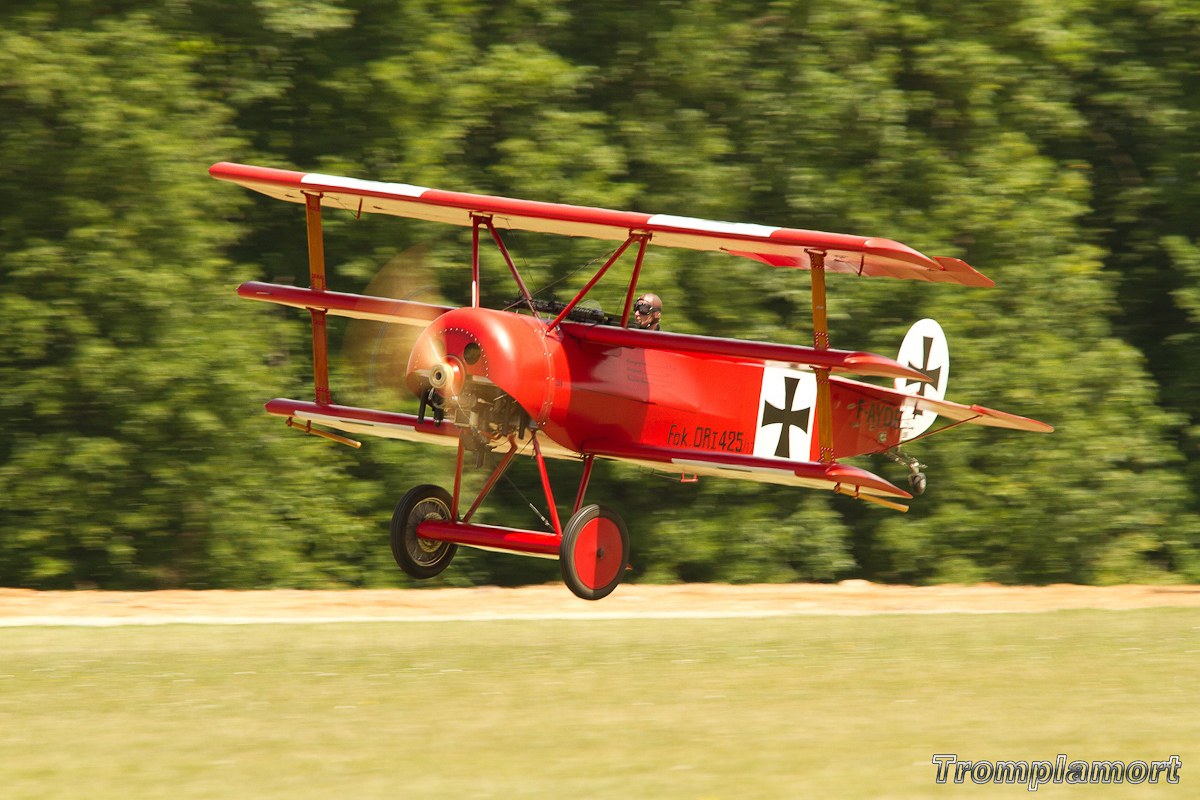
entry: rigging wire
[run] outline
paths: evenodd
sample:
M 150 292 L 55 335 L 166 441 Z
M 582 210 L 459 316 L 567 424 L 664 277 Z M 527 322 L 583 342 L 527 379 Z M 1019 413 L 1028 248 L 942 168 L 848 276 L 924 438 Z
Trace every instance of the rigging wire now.
M 501 476 L 503 479 L 534 512 L 540 519 L 548 531 L 554 532 L 554 528 L 550 522 L 541 512 L 524 494 L 510 478 L 507 469 Z M 520 456 L 525 454 L 532 444 L 532 439 L 522 445 L 513 456 Z M 500 459 L 496 453 L 489 453 L 488 457 L 489 463 L 495 455 L 497 464 Z M 493 469 L 495 464 L 489 464 Z
M 507 469 L 502 477 L 527 504 L 541 520 L 547 530 L 554 532 L 554 528 L 550 522 L 530 500 L 526 497 L 509 477 Z M 521 456 L 529 449 L 532 444 L 532 437 L 530 441 L 525 443 L 518 451 L 515 455 Z
M 554 532 L 554 528 L 544 515 L 540 511 L 520 490 L 508 477 L 506 473 L 503 477 L 516 492 L 527 504 L 542 521 L 547 530 Z

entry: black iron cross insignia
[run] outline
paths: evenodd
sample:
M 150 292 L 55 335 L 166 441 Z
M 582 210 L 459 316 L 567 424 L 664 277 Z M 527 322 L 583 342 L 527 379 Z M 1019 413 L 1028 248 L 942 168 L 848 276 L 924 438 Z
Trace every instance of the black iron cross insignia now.
M 909 364 L 914 368 L 932 378 L 932 384 L 919 384 L 918 394 L 926 396 L 926 388 L 936 393 L 943 367 L 939 367 L 932 369 L 929 367 L 932 347 L 934 339 L 930 337 L 923 337 L 923 363 L 919 366 Z M 911 381 L 907 386 L 912 386 Z
M 792 410 L 792 405 L 799 382 L 799 378 L 785 376 L 785 396 L 783 408 L 776 407 L 764 400 L 761 428 L 773 424 L 782 424 L 775 456 L 781 458 L 790 458 L 790 427 L 796 426 L 808 434 L 811 412 L 811 407 Z

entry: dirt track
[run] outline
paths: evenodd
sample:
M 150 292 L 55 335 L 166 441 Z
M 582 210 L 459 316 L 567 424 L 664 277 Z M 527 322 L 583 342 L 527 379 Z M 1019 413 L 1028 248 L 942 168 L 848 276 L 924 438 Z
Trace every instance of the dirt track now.
M 562 585 L 533 586 L 514 589 L 483 587 L 468 589 L 311 591 L 304 590 L 111 592 L 91 591 L 51 592 L 0 588 L 0 627 L 19 625 L 97 625 L 187 623 L 317 622 L 387 620 L 440 620 L 459 619 L 745 617 L 816 614 L 857 615 L 884 613 L 986 613 L 1031 612 L 1068 609 L 1130 609 L 1169 606 L 1200 607 L 1200 586 L 1086 586 L 1006 587 L 995 585 L 915 587 L 870 584 L 862 581 L 845 581 L 837 585 L 626 585 L 604 600 L 592 603 L 577 599 Z

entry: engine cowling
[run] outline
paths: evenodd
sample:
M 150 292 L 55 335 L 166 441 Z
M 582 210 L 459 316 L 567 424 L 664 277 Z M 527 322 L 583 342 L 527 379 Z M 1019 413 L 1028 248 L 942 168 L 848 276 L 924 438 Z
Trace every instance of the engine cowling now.
M 553 399 L 554 377 L 553 360 L 544 343 L 544 326 L 535 319 L 497 310 L 478 308 L 460 308 L 446 313 L 430 324 L 417 340 L 409 359 L 406 378 L 407 387 L 419 396 L 432 387 L 449 403 L 469 406 L 489 394 L 488 386 L 493 386 L 516 401 L 533 420 L 540 424 L 549 416 Z

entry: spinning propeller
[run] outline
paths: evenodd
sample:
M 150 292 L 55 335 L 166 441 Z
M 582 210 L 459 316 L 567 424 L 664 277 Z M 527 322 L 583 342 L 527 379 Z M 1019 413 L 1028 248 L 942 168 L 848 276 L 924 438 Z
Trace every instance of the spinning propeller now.
M 373 403 L 384 397 L 400 402 L 414 398 L 405 381 L 409 357 L 421 333 L 419 326 L 352 318 L 346 328 L 342 351 Z M 423 244 L 404 250 L 391 259 L 376 274 L 362 293 L 369 296 L 445 305 L 428 263 L 428 246 Z

